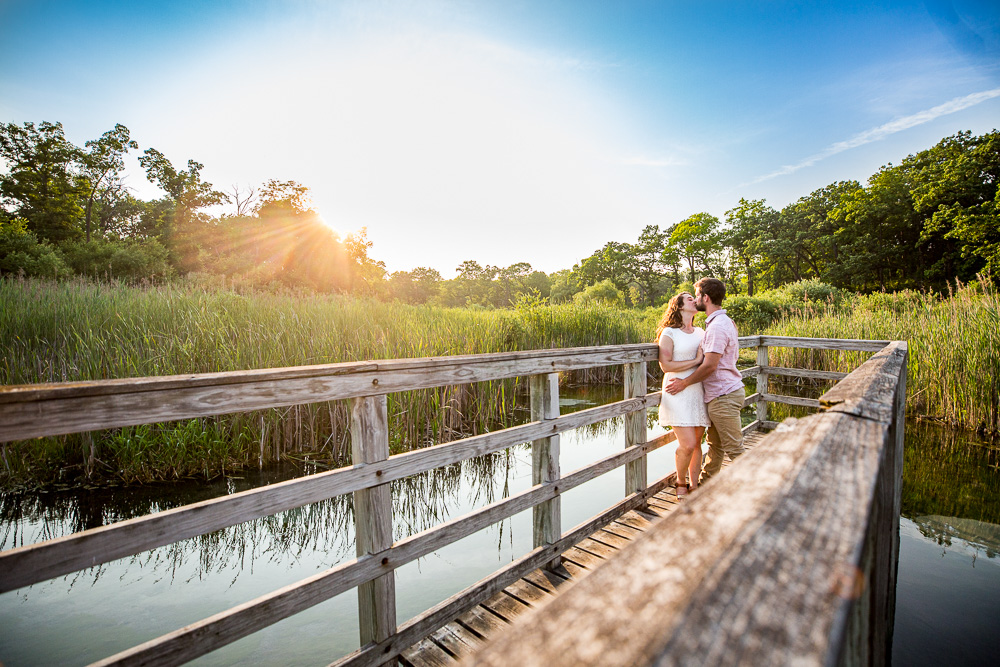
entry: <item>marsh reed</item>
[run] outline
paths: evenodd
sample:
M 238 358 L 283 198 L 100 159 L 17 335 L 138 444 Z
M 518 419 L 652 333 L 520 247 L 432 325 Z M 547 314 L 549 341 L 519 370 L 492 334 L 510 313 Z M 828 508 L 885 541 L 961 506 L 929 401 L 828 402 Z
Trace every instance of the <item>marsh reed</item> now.
M 509 310 L 449 309 L 326 295 L 241 294 L 169 284 L 137 288 L 113 284 L 0 279 L 0 384 L 8 385 L 228 371 L 354 361 L 648 342 L 654 324 L 647 313 L 596 306 L 532 306 Z M 3 446 L 3 481 L 51 482 L 108 478 L 134 483 L 197 476 L 207 477 L 288 457 L 331 467 L 343 466 L 349 459 L 349 412 L 344 400 L 13 443 Z M 511 414 L 523 383 L 514 379 L 393 394 L 388 397 L 393 453 L 490 429 Z M 565 380 L 574 383 L 621 381 L 619 366 L 574 373 Z
M 765 331 L 771 335 L 863 339 L 906 340 L 909 347 L 907 409 L 909 414 L 928 417 L 952 426 L 972 430 L 994 437 L 1000 435 L 1000 294 L 984 280 L 972 285 L 957 285 L 946 295 L 909 291 L 892 294 L 880 293 L 852 297 L 847 305 L 836 308 L 820 305 L 806 309 L 798 315 L 784 318 Z M 850 372 L 871 353 L 787 349 L 777 348 L 772 353 L 772 365 Z

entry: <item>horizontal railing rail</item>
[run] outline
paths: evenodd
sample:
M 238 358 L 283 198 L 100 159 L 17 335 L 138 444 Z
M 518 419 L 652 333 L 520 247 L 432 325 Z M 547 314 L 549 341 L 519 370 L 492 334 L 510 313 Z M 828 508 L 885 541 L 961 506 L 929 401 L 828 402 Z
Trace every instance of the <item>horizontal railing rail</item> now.
M 625 345 L 351 363 L 191 375 L 0 387 L 0 442 L 334 400 L 354 400 L 355 465 L 156 513 L 0 553 L 0 593 L 350 492 L 355 494 L 359 557 L 111 657 L 100 664 L 176 664 L 204 654 L 355 587 L 359 587 L 363 647 L 344 660 L 353 664 L 372 664 L 392 658 L 443 619 L 445 623 L 527 571 L 549 563 L 588 531 L 642 504 L 667 481 L 646 482 L 645 456 L 675 439 L 672 432 L 646 442 L 645 413 L 659 404 L 660 392 L 646 393 L 646 364 L 659 356 L 656 344 Z M 532 422 L 388 457 L 384 398 L 385 394 L 525 376 L 532 377 Z M 535 475 L 531 488 L 401 540 L 391 541 L 391 506 L 381 494 L 390 482 L 532 441 Z M 395 569 L 492 524 L 531 508 L 535 513 L 534 551 L 396 629 L 391 577 Z M 746 398 L 745 405 L 757 405 L 757 419 L 743 431 L 767 425 L 766 404 L 772 401 L 819 408 L 819 400 L 773 395 L 765 389 L 768 374 L 834 380 L 845 374 L 768 366 L 767 346 L 870 351 L 883 342 L 750 336 L 740 338 L 740 348 L 758 348 L 757 365 L 741 371 L 743 377 L 757 379 L 758 391 Z M 614 364 L 626 365 L 625 400 L 559 416 L 556 373 Z M 558 471 L 558 434 L 615 417 L 626 418 L 626 449 L 563 476 Z M 626 500 L 565 534 L 559 527 L 559 495 L 613 469 L 626 467 Z

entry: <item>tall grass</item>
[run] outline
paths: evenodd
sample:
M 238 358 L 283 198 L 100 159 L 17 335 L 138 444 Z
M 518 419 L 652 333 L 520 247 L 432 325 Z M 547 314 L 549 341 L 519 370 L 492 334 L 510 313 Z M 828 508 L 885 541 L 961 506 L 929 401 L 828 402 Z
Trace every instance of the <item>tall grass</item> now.
M 528 306 L 514 310 L 456 309 L 411 306 L 339 296 L 244 295 L 171 284 L 139 288 L 79 281 L 66 283 L 0 279 L 0 384 L 6 385 L 228 371 L 377 359 L 502 352 L 529 349 L 618 344 L 649 341 L 654 324 L 647 313 L 595 306 Z M 349 427 L 348 405 L 341 401 L 22 442 L 2 447 L 6 479 L 55 481 L 64 476 L 111 477 L 131 482 L 218 474 L 228 469 L 267 463 L 280 457 L 309 455 L 335 467 L 347 461 Z M 393 394 L 388 398 L 393 452 L 451 439 L 458 432 L 483 431 L 512 411 L 519 386 L 514 379 Z M 580 382 L 620 379 L 620 368 L 588 371 L 569 379 Z
M 931 294 L 909 291 L 892 294 L 879 293 L 852 297 L 847 304 L 839 307 L 821 305 L 807 308 L 797 315 L 785 318 L 765 330 L 770 335 L 895 340 L 907 340 L 909 352 L 907 392 L 907 408 L 910 413 L 931 417 L 953 426 L 974 430 L 993 436 L 1000 434 L 1000 293 L 986 281 L 971 285 L 957 285 L 946 298 Z M 854 370 L 867 354 L 808 350 L 775 349 L 771 358 L 773 365 L 844 371 Z

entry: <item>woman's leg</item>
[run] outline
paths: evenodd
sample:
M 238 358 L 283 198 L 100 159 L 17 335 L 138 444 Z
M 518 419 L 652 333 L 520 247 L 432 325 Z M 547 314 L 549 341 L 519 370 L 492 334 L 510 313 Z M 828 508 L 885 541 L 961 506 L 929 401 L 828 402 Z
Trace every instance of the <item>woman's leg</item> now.
M 677 437 L 678 446 L 675 454 L 675 458 L 677 481 L 677 486 L 684 486 L 688 484 L 688 473 L 694 453 L 695 446 L 699 446 L 700 451 L 700 433 L 696 433 L 701 427 L 679 427 L 673 427 L 673 430 Z
M 705 429 L 704 427 L 692 427 L 695 444 L 692 450 L 688 471 L 690 481 L 688 489 L 693 490 L 698 487 L 702 464 L 702 459 L 701 444 Z

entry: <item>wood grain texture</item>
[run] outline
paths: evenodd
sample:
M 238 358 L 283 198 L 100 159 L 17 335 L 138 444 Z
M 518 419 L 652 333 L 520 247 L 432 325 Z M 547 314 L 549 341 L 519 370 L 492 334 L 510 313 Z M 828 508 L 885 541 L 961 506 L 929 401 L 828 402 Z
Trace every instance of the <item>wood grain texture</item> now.
M 758 406 L 761 402 L 768 403 L 779 403 L 806 407 L 821 408 L 820 401 L 817 399 L 803 398 L 801 397 L 767 393 L 760 396 L 758 400 Z M 763 414 L 766 416 L 766 409 Z M 758 410 L 758 417 L 761 415 Z
M 828 380 L 839 380 L 846 377 L 848 373 L 829 371 L 822 371 L 806 369 L 767 366 L 761 369 L 761 372 L 773 375 Z
M 627 400 L 647 395 L 647 383 L 646 362 L 640 363 L 626 364 L 624 370 L 624 398 Z M 643 409 L 625 415 L 625 448 L 640 446 L 646 442 L 647 434 L 647 411 Z M 625 466 L 625 496 L 641 491 L 647 487 L 647 461 L 644 456 Z
M 354 513 L 356 533 L 356 550 L 359 558 L 389 549 L 393 544 L 392 501 L 389 483 L 354 491 Z M 352 401 L 351 420 L 352 459 L 355 464 L 375 464 L 383 462 L 389 457 L 387 400 L 385 396 L 356 398 Z M 396 630 L 395 578 L 393 570 L 360 585 L 358 591 L 360 640 L 362 644 L 373 641 L 382 641 Z
M 509 446 L 625 414 L 630 411 L 659 405 L 659 392 L 644 397 L 584 410 L 545 422 L 536 422 L 394 456 L 380 464 L 364 464 L 317 474 L 157 513 L 0 553 L 0 593 L 171 543 L 307 504 L 380 484 L 503 449 Z
M 760 345 L 775 347 L 856 351 L 868 351 L 877 352 L 887 345 L 891 341 L 871 340 L 864 340 L 786 337 L 774 336 L 761 336 Z
M 542 422 L 558 419 L 559 413 L 558 373 L 530 377 L 529 384 L 531 421 Z M 557 481 L 560 477 L 560 440 L 558 434 L 532 441 L 532 481 L 534 485 Z M 552 499 L 533 507 L 533 548 L 557 541 L 561 535 L 561 497 L 557 495 Z M 558 566 L 558 558 L 549 564 L 553 567 Z
M 769 364 L 769 356 L 768 347 L 762 344 L 757 347 L 757 366 L 760 370 L 756 376 L 755 389 L 755 393 L 758 397 L 756 403 L 756 421 L 763 422 L 768 420 L 768 412 L 766 395 L 769 393 L 768 384 L 769 374 L 764 370 Z
M 894 419 L 896 411 L 896 397 L 895 390 L 908 358 L 908 348 L 905 342 L 898 341 L 886 346 L 831 389 L 820 397 L 819 401 L 821 405 L 830 411 L 841 412 L 879 421 L 888 425 Z
M 652 344 L 631 345 L 366 362 L 178 376 L 0 387 L 0 442 L 254 410 L 515 377 L 656 359 L 658 349 Z
M 723 484 L 713 481 L 606 564 L 540 611 L 520 619 L 512 629 L 475 655 L 475 664 L 504 665 L 700 663 L 705 664 L 824 664 L 837 613 L 854 602 L 839 596 L 833 588 L 846 566 L 858 566 L 887 426 L 843 414 L 825 413 L 787 422 L 741 458 L 741 465 L 730 468 Z M 845 493 L 858 501 L 845 506 Z

